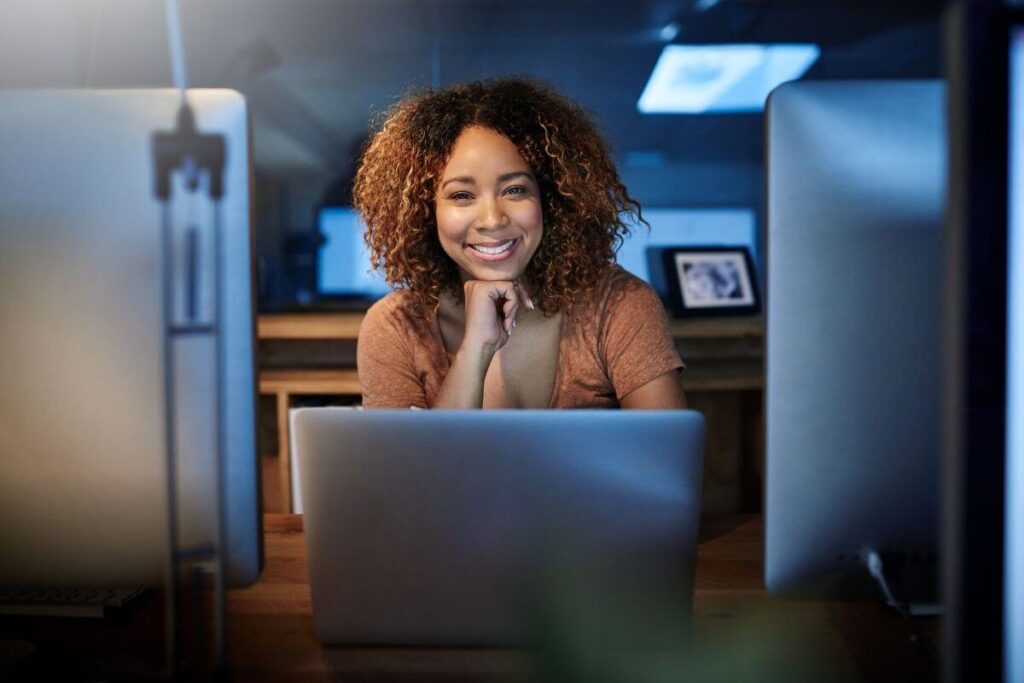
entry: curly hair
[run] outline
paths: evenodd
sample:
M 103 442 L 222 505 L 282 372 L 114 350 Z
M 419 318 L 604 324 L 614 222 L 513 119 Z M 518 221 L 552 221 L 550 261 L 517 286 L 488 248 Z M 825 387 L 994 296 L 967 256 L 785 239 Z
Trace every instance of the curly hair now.
M 595 286 L 606 269 L 615 262 L 616 251 L 630 231 L 622 214 L 644 223 L 639 203 L 630 196 L 620 179 L 602 137 L 583 109 L 546 85 L 520 78 L 467 83 L 408 95 L 391 107 L 365 146 L 353 188 L 353 202 L 366 224 L 365 242 L 371 251 L 372 267 L 382 271 L 389 285 L 408 289 L 428 310 L 436 310 L 441 294 L 448 291 L 461 302 L 462 290 L 457 266 L 445 254 L 438 239 L 434 208 L 436 187 L 461 132 L 469 126 L 487 127 L 509 138 L 534 173 L 540 189 L 544 228 L 542 240 L 523 275 L 537 287 L 535 302 L 548 316 L 558 311 L 570 312 L 580 293 Z

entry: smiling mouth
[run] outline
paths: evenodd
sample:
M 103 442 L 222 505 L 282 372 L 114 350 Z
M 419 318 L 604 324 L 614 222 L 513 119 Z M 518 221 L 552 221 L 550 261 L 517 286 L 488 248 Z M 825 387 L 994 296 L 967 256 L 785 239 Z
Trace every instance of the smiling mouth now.
M 466 247 L 476 253 L 478 257 L 486 261 L 499 261 L 510 255 L 519 242 L 519 238 L 515 238 L 511 240 L 503 240 L 499 242 L 494 242 L 485 245 L 481 244 L 475 245 L 467 244 Z
M 489 256 L 498 256 L 510 250 L 516 243 L 516 238 L 494 243 L 490 245 L 476 244 L 468 244 L 467 246 L 477 252 Z

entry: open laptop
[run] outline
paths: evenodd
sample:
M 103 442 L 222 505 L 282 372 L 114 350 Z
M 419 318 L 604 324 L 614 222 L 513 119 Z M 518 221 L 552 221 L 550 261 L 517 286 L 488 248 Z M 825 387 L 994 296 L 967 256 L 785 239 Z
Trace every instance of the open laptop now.
M 294 411 L 293 428 L 303 496 L 315 633 L 325 643 L 408 645 L 525 645 L 542 617 L 568 588 L 622 601 L 649 600 L 655 592 L 689 615 L 699 523 L 704 434 L 704 417 L 691 411 L 373 411 L 310 408 Z

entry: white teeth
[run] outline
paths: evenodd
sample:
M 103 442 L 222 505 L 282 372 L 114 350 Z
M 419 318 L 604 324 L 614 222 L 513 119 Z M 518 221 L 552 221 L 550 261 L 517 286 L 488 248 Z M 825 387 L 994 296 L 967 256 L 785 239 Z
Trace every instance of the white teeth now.
M 488 255 L 497 255 L 503 253 L 512 247 L 515 241 L 516 240 L 510 240 L 498 247 L 485 247 L 481 245 L 469 245 L 474 249 Z

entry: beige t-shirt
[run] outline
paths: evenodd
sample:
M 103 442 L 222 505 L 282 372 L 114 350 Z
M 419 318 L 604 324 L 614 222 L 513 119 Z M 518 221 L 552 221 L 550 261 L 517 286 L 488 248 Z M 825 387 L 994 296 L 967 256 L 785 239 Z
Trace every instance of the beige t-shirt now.
M 557 374 L 548 408 L 616 408 L 621 398 L 662 374 L 685 367 L 676 351 L 663 307 L 655 291 L 646 283 L 616 265 L 608 270 L 596 288 L 576 304 L 573 314 L 565 316 L 561 333 Z M 435 314 L 417 305 L 408 291 L 396 290 L 373 305 L 366 314 L 358 337 L 357 364 L 365 408 L 431 408 L 450 366 Z

